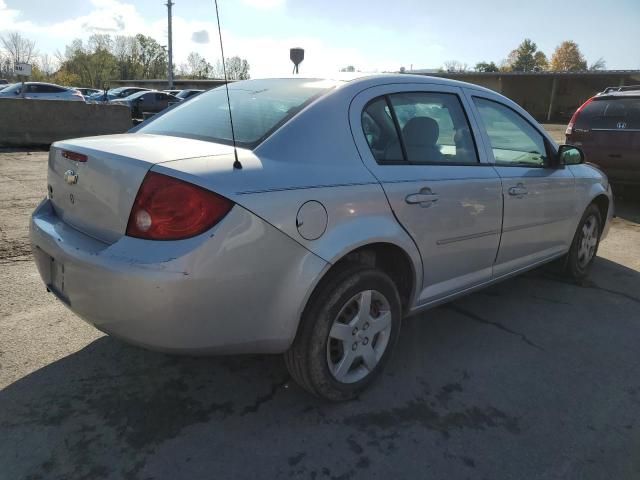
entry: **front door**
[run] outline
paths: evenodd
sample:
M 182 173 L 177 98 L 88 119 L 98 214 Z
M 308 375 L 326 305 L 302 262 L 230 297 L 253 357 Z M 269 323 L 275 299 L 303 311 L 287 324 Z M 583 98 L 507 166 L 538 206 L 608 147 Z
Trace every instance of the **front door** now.
M 490 280 L 499 240 L 502 208 L 501 183 L 496 171 L 487 163 L 482 148 L 477 149 L 472 132 L 477 128 L 465 113 L 465 102 L 459 88 L 436 85 L 403 85 L 377 87 L 363 92 L 352 103 L 350 114 L 354 137 L 364 162 L 381 183 L 396 217 L 413 238 L 421 254 L 424 274 L 419 303 L 426 304 Z
M 575 201 L 574 178 L 569 169 L 550 167 L 551 156 L 555 154 L 554 148 L 537 128 L 515 110 L 495 99 L 473 92 L 472 101 L 476 108 L 489 150 L 503 184 L 504 214 L 501 240 L 493 276 L 498 276 L 518 270 L 562 253 L 569 249 L 575 226 Z

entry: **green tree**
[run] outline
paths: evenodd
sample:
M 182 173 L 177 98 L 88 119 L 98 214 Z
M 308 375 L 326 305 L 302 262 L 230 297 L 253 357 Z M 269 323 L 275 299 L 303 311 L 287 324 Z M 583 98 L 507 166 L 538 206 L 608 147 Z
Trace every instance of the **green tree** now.
M 52 82 L 60 85 L 73 86 L 78 86 L 82 83 L 79 75 L 70 72 L 64 69 L 60 69 L 51 76 L 50 78 Z
M 556 71 L 582 71 L 587 70 L 587 63 L 576 42 L 572 41 L 563 41 L 556 49 L 551 59 L 551 70 Z
M 475 65 L 474 70 L 478 72 L 499 72 L 499 68 L 493 61 L 488 63 L 486 62 L 480 62 Z
M 548 70 L 549 64 L 547 57 L 542 51 L 537 51 L 534 55 L 534 61 L 535 65 L 534 67 L 534 71 L 544 71 Z
M 513 71 L 519 71 L 526 72 L 533 71 L 536 65 L 535 57 L 534 56 L 537 50 L 537 45 L 531 39 L 526 39 L 515 49 L 515 59 L 511 67 Z
M 139 55 L 138 59 L 141 69 L 141 78 L 147 79 L 158 78 L 163 78 L 167 76 L 168 68 L 168 54 L 165 48 L 159 44 L 156 40 L 149 36 L 139 34 L 135 36 L 138 46 L 138 51 Z
M 510 52 L 507 58 L 501 64 L 500 71 L 516 71 L 523 72 L 542 71 L 548 69 L 548 61 L 546 56 L 543 51 L 538 50 L 536 43 L 526 37 L 518 47 Z
M 77 76 L 82 86 L 101 87 L 117 77 L 118 70 L 116 57 L 108 50 L 109 46 L 107 41 L 104 35 L 92 35 L 86 43 L 79 39 L 74 40 L 71 44 L 66 47 L 64 55 L 59 55 L 60 65 L 60 69 Z

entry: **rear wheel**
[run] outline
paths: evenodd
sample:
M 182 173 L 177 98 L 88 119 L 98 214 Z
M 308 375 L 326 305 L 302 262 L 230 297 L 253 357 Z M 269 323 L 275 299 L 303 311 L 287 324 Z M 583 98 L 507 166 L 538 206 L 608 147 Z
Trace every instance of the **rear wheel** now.
M 364 266 L 351 265 L 341 269 L 324 280 L 307 305 L 294 343 L 285 356 L 287 367 L 293 378 L 306 390 L 318 396 L 335 401 L 351 399 L 356 396 L 372 382 L 386 364 L 398 336 L 401 320 L 401 307 L 399 294 L 392 280 L 384 272 Z
M 596 255 L 602 229 L 602 221 L 600 212 L 596 205 L 592 204 L 586 210 L 579 224 L 572 243 L 569 253 L 567 254 L 565 270 L 566 274 L 572 278 L 579 281 L 587 277 L 590 267 L 594 260 Z

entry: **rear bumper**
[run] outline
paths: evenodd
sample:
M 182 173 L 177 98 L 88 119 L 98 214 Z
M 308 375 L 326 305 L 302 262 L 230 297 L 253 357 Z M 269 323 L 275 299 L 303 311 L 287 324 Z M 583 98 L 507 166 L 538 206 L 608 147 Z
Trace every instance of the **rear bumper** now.
M 109 246 L 70 227 L 57 217 L 49 201 L 45 200 L 32 215 L 30 233 L 35 260 L 43 281 L 73 312 L 100 330 L 134 344 L 157 350 L 180 353 L 278 353 L 287 349 L 295 335 L 300 315 L 309 295 L 327 263 L 270 225 L 241 207 L 236 205 L 223 221 L 207 233 L 183 241 L 159 242 L 124 237 Z

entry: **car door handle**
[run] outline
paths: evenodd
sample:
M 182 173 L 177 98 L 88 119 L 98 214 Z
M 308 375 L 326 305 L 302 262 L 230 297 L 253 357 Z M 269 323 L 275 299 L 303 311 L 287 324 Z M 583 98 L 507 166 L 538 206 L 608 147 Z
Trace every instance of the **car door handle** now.
M 422 192 L 410 194 L 405 198 L 406 204 L 418 204 L 423 207 L 428 207 L 436 203 L 439 199 L 439 195 L 431 193 L 424 192 L 420 191 Z
M 512 196 L 516 196 L 520 197 L 528 194 L 528 191 L 525 186 L 521 183 L 520 183 L 515 186 L 508 189 L 508 193 Z

